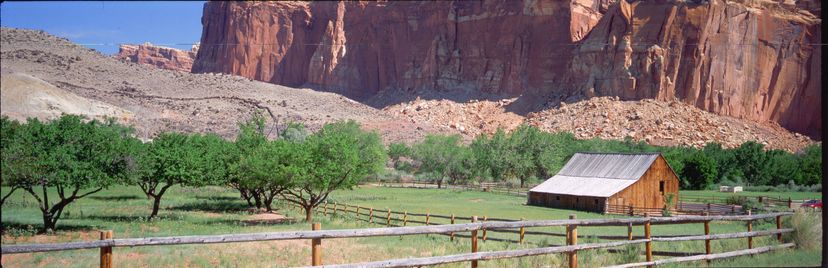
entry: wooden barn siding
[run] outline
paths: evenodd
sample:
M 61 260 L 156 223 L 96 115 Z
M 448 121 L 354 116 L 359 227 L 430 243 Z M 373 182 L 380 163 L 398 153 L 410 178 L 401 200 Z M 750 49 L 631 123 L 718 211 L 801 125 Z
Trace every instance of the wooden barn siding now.
M 590 197 L 582 196 L 562 195 L 545 193 L 531 192 L 529 194 L 529 205 L 543 206 L 548 207 L 566 209 L 571 209 L 589 211 L 602 213 L 604 212 L 607 199 L 602 197 Z M 560 200 L 556 200 L 555 196 L 560 196 Z
M 610 197 L 608 201 L 610 205 L 619 205 L 652 208 L 661 208 L 665 205 L 663 198 L 659 191 L 659 181 L 665 180 L 665 193 L 673 193 L 676 195 L 674 200 L 678 200 L 679 181 L 675 173 L 673 173 L 662 156 L 659 156 L 653 163 L 653 164 L 636 183 Z

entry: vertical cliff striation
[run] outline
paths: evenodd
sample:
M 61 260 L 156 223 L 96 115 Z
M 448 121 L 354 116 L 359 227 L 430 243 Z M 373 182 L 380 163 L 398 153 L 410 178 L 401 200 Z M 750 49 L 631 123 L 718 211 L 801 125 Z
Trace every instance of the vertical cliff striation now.
M 120 45 L 118 54 L 113 55 L 116 58 L 141 64 L 146 64 L 155 66 L 159 68 L 186 72 L 190 72 L 198 50 L 198 45 L 193 46 L 192 50 L 188 51 L 172 48 L 156 46 L 149 43 L 139 45 L 134 45 L 126 44 Z
M 714 113 L 761 122 L 776 122 L 791 130 L 814 136 L 821 136 L 821 85 L 820 48 L 817 44 L 821 43 L 820 23 L 815 17 L 772 3 L 751 5 L 735 2 L 711 1 L 707 3 L 694 3 L 690 1 L 618 1 L 575 50 L 562 86 L 552 90 L 568 90 L 587 96 L 618 96 L 624 99 L 638 99 L 651 98 L 663 100 L 676 99 Z
M 741 1 L 707 1 L 525 0 L 521 1 L 488 0 L 478 1 L 320 2 L 207 2 L 204 7 L 201 47 L 191 71 L 229 73 L 292 87 L 305 86 L 316 87 L 359 98 L 372 96 L 384 90 L 423 91 L 461 91 L 526 96 L 539 102 L 556 102 L 568 96 L 618 96 L 624 99 L 676 99 L 715 113 L 763 122 L 776 122 L 789 129 L 815 136 L 821 135 L 821 65 L 819 49 L 821 22 L 808 12 L 820 9 L 818 1 L 799 1 L 795 5 L 767 0 Z
M 588 33 L 600 18 L 599 10 L 606 0 L 540 1 L 521 1 L 323 2 L 208 2 L 204 7 L 202 47 L 194 66 L 193 72 L 218 72 L 238 74 L 255 79 L 290 86 L 310 85 L 344 93 L 351 96 L 369 96 L 386 89 L 418 90 L 449 90 L 458 89 L 497 93 L 519 94 L 527 89 L 548 87 L 563 72 L 573 44 Z

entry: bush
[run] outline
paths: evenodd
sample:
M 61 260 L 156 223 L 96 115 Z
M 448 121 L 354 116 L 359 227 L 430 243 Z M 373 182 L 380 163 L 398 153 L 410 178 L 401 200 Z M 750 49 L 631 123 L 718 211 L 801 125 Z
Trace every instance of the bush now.
M 730 205 L 737 205 L 742 206 L 742 210 L 751 210 L 755 212 L 763 209 L 763 205 L 753 198 L 749 198 L 744 196 L 731 196 L 726 199 L 726 203 Z
M 617 261 L 617 263 L 634 263 L 639 262 L 640 256 L 640 250 L 639 245 L 635 244 L 630 244 L 624 246 L 621 250 L 617 256 L 620 260 Z
M 793 216 L 785 221 L 785 226 L 789 228 L 793 228 L 794 232 L 785 235 L 788 241 L 792 241 L 801 249 L 814 249 L 822 246 L 822 222 L 821 213 L 811 213 L 807 212 L 803 209 L 797 209 Z

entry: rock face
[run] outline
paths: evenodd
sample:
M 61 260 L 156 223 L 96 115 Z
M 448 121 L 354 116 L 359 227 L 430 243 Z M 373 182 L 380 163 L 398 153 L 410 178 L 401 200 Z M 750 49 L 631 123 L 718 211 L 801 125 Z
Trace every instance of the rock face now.
M 122 44 L 119 48 L 119 53 L 114 56 L 119 59 L 125 60 L 141 64 L 146 64 L 155 66 L 159 68 L 186 72 L 190 72 L 199 47 L 198 45 L 193 46 L 192 50 L 188 51 L 165 47 L 155 46 L 149 43 L 139 45 Z
M 775 5 L 761 6 L 713 1 L 706 4 L 694 4 L 690 2 L 662 3 L 651 1 L 632 2 L 618 1 L 575 50 L 563 84 L 574 86 L 575 92 L 587 96 L 618 96 L 623 99 L 640 99 L 651 98 L 669 101 L 675 99 L 714 113 L 761 122 L 776 122 L 788 129 L 813 136 L 821 136 L 821 85 L 820 48 L 814 45 L 821 43 L 820 22 L 814 17 Z
M 312 85 L 354 96 L 370 96 L 385 89 L 419 90 L 440 90 L 463 89 L 494 93 L 520 93 L 529 88 L 547 87 L 566 67 L 571 45 L 587 34 L 600 18 L 599 10 L 607 0 L 527 1 L 442 1 L 354 2 L 209 2 L 204 6 L 202 46 L 192 72 L 219 72 L 236 74 L 259 80 L 290 86 Z
M 790 4 L 779 4 L 768 1 L 693 1 L 537 0 L 509 1 L 486 1 L 316 2 L 208 2 L 204 7 L 202 45 L 191 71 L 229 73 L 292 87 L 305 86 L 318 87 L 356 97 L 370 97 L 381 91 L 459 90 L 510 95 L 523 94 L 540 102 L 556 102 L 574 96 L 618 96 L 624 99 L 643 99 L 678 100 L 715 113 L 762 122 L 776 122 L 789 129 L 815 136 L 821 135 L 821 73 L 819 49 L 821 22 L 808 12 Z M 819 2 L 799 1 L 808 3 L 807 10 L 819 10 Z

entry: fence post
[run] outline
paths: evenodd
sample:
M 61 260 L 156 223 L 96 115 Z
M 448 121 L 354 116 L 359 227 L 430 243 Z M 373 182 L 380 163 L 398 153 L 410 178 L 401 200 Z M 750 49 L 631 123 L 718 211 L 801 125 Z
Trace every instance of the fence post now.
M 793 208 L 792 204 L 792 200 L 791 197 L 789 197 L 788 202 L 788 208 Z
M 633 231 L 632 223 L 628 223 L 628 240 L 633 240 L 632 229 Z
M 577 245 L 577 225 L 567 225 L 567 245 Z M 577 268 L 577 255 L 576 251 L 572 251 L 568 253 L 569 257 L 569 268 Z M 576 214 L 570 214 L 568 218 L 572 220 L 576 219 Z
M 328 203 L 329 202 L 325 201 L 324 210 L 323 209 L 323 213 L 326 217 L 328 214 L 328 210 L 327 212 L 328 207 Z
M 710 212 L 711 208 L 711 204 L 709 203 L 707 203 L 707 212 Z M 706 215 L 709 216 L 709 215 L 710 214 Z
M 748 249 L 752 249 L 753 241 L 753 237 L 748 237 L 747 239 L 748 245 Z M 748 232 L 752 232 L 752 221 L 750 220 L 748 221 L 747 222 L 747 230 Z M 747 215 L 749 215 L 749 217 L 752 213 L 751 210 L 747 210 Z
M 112 268 L 112 246 L 108 247 L 100 247 L 100 268 Z M 113 230 L 108 230 L 106 231 L 100 231 L 100 239 L 102 240 L 113 239 Z
M 337 211 L 337 202 L 334 202 L 333 213 L 333 215 L 336 215 Z
M 391 216 L 391 210 L 389 207 L 387 214 L 387 223 L 386 225 L 390 227 L 391 225 L 390 226 Z
M 373 223 L 373 208 L 369 208 L 369 222 L 372 223 Z
M 406 226 L 407 224 L 407 211 L 404 211 L 403 224 L 403 226 Z
M 735 214 L 736 210 L 735 212 L 736 205 L 732 205 L 731 208 L 732 208 L 731 213 L 735 215 L 736 213 Z
M 312 266 L 315 266 L 322 265 L 321 254 L 321 238 L 315 238 L 313 239 L 312 240 Z M 312 223 L 312 230 L 314 231 L 321 230 L 321 223 Z
M 705 252 L 707 255 L 711 254 L 711 246 L 710 241 L 712 241 L 709 238 L 705 239 Z M 710 220 L 705 220 L 704 223 L 704 227 L 705 235 L 708 236 L 710 235 Z M 709 211 L 705 213 L 705 216 L 709 216 Z M 709 264 L 710 260 L 709 259 L 705 261 Z
M 651 228 L 650 230 L 651 222 L 651 221 L 649 217 L 649 213 L 645 213 L 646 221 L 644 227 L 645 235 L 645 239 L 647 239 L 647 241 L 645 245 L 646 253 L 646 258 L 647 262 L 651 262 L 653 260 L 652 253 Z M 649 266 L 647 267 L 651 267 L 653 266 Z
M 782 226 L 781 215 L 777 216 L 776 217 L 776 221 L 777 229 L 782 229 Z M 777 236 L 778 241 L 781 243 L 782 241 L 782 234 L 780 233 L 778 233 Z
M 629 214 L 630 216 L 634 216 L 634 210 L 632 205 L 630 205 L 629 208 Z
M 487 232 L 485 228 L 483 228 L 482 231 L 482 239 L 485 243 L 487 236 Z M 485 222 L 487 221 L 487 217 L 488 216 L 484 215 L 483 220 Z
M 471 232 L 471 253 L 476 253 L 478 250 L 478 233 L 477 229 L 473 229 Z M 477 268 L 478 264 L 478 260 L 472 260 L 471 263 L 471 267 L 473 268 Z M 471 223 L 477 222 L 477 216 L 472 216 Z
M 430 222 L 430 214 L 431 213 L 427 212 L 425 218 L 426 216 L 425 221 L 425 225 L 428 226 Z
M 521 226 L 519 232 L 519 244 L 523 244 L 524 242 L 525 231 L 525 227 Z M 526 219 L 522 218 L 521 217 L 520 221 L 524 221 Z
M 452 212 L 451 216 L 450 221 L 451 224 L 455 224 L 455 216 Z M 452 232 L 451 231 L 450 236 L 451 241 L 454 241 L 454 232 Z

